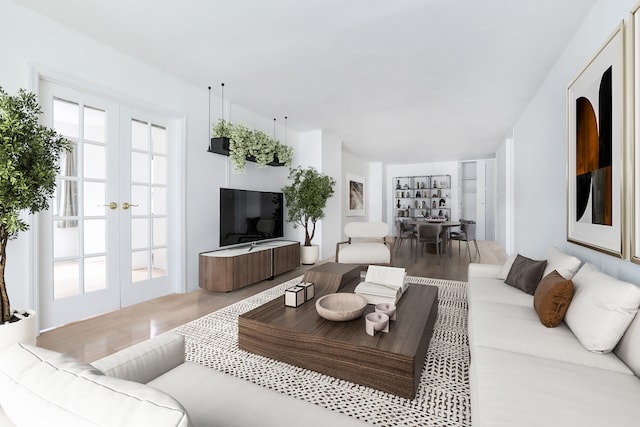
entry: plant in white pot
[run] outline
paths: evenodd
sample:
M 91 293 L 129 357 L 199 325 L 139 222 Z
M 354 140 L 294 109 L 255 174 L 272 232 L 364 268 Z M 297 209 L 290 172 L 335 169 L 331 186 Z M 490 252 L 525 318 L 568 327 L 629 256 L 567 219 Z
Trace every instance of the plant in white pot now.
M 305 228 L 305 240 L 301 250 L 301 263 L 306 264 L 313 264 L 317 261 L 319 254 L 318 246 L 311 243 L 315 233 L 317 221 L 324 217 L 324 209 L 328 200 L 334 193 L 335 180 L 327 175 L 320 173 L 313 167 L 304 168 L 298 167 L 290 170 L 289 177 L 291 184 L 282 188 L 287 206 L 287 220 L 293 224 L 294 228 L 301 226 Z
M 54 193 L 60 158 L 65 153 L 72 149 L 73 144 L 53 130 L 39 124 L 38 119 L 41 111 L 34 94 L 21 89 L 16 96 L 9 95 L 0 86 L 0 321 L 0 351 L 13 343 L 28 341 L 35 344 L 36 329 L 35 314 L 32 310 L 11 310 L 5 279 L 5 270 L 7 263 L 6 251 L 9 240 L 15 239 L 20 232 L 28 230 L 29 224 L 19 216 L 25 211 L 31 214 L 48 209 L 50 199 Z

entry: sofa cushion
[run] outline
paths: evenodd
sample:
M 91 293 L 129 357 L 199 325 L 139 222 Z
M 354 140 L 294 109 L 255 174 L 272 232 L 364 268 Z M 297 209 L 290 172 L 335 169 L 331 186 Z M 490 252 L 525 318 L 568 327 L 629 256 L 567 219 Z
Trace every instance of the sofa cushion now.
M 531 308 L 533 303 L 533 297 L 514 287 L 506 285 L 503 281 L 497 279 L 485 278 L 471 278 L 467 287 L 467 295 L 469 306 L 471 306 L 477 301 L 490 301 L 513 305 L 517 305 Z
M 469 308 L 469 339 L 471 347 L 479 346 L 492 348 L 570 363 L 632 375 L 634 373 L 613 353 L 603 354 L 586 351 L 564 322 L 554 328 L 547 328 L 543 326 L 531 304 L 527 307 L 484 301 L 477 301 Z
M 571 281 L 566 279 L 555 270 L 544 276 L 537 287 L 534 296 L 534 307 L 539 317 L 542 324 L 547 327 L 555 327 L 563 320 L 574 293 L 573 285 Z
M 545 276 L 555 270 L 563 277 L 566 279 L 571 279 L 580 268 L 581 262 L 578 258 L 564 253 L 552 246 L 545 254 L 545 259 L 547 260 L 547 264 L 543 276 Z
M 634 372 L 636 376 L 640 377 L 640 315 L 636 314 L 634 319 L 629 326 L 614 351 L 617 356 Z
M 635 316 L 640 304 L 640 287 L 614 278 L 600 271 L 593 265 L 586 263 L 580 269 L 573 278 L 573 282 L 575 290 L 573 299 L 565 316 L 565 321 L 586 349 L 596 352 L 609 352 L 613 350 Z
M 101 425 L 134 426 L 150 425 L 157 426 L 176 426 L 185 427 L 191 424 L 185 411 L 177 401 L 163 392 L 144 385 L 103 375 L 99 370 L 92 366 L 78 361 L 68 356 L 48 350 L 23 344 L 17 344 L 0 355 L 0 399 L 2 407 L 8 416 L 16 425 L 35 426 L 52 425 L 50 421 L 55 420 L 55 425 L 74 426 Z
M 637 401 L 640 394 L 640 381 L 637 377 L 579 365 L 488 348 L 477 348 L 471 355 L 470 381 L 471 391 L 471 412 L 474 426 L 508 426 L 529 427 L 552 426 L 638 426 L 638 410 Z
M 247 426 L 278 427 L 289 425 L 298 425 L 308 427 L 343 426 L 364 426 L 369 425 L 354 418 L 261 386 L 214 369 L 190 362 L 185 363 L 150 382 L 150 385 L 173 396 L 182 403 L 189 413 L 194 425 L 199 426 L 210 426 L 241 427 Z M 244 362 L 238 358 L 238 363 Z
M 391 253 L 387 245 L 379 243 L 357 242 L 358 243 L 345 244 L 341 245 L 338 254 L 339 259 L 336 262 L 348 264 L 389 264 L 391 261 Z
M 183 363 L 185 359 L 185 340 L 183 335 L 170 331 L 138 343 L 94 362 L 91 364 L 107 375 L 144 384 Z
M 546 260 L 536 261 L 518 254 L 515 259 L 505 281 L 506 284 L 513 286 L 523 291 L 528 294 L 533 295 L 538 284 L 541 278 L 546 265 Z

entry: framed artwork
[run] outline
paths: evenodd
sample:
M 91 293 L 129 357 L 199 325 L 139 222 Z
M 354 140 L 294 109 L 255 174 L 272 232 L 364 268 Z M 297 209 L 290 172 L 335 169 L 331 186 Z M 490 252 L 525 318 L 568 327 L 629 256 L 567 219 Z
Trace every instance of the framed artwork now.
M 347 212 L 347 216 L 365 216 L 365 178 L 348 173 L 346 175 Z
M 618 257 L 624 257 L 623 242 L 623 172 L 624 122 L 623 118 L 624 104 L 624 59 L 623 26 L 621 23 L 602 47 L 568 87 L 567 102 L 567 147 L 567 240 Z
M 632 229 L 631 234 L 631 262 L 640 263 L 640 76 L 637 75 L 640 70 L 640 5 L 632 13 L 633 39 L 633 69 L 634 97 L 633 101 L 634 109 L 633 118 L 634 130 L 634 134 L 631 157 L 632 161 L 631 200 L 631 212 L 630 221 Z

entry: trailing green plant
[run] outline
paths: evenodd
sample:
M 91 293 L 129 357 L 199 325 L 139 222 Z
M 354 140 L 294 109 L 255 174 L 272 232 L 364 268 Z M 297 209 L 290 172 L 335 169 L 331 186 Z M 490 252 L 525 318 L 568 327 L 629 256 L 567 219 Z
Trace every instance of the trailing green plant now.
M 249 155 L 253 157 L 259 167 L 264 167 L 269 163 L 275 161 L 276 146 L 276 142 L 265 133 L 254 129 L 248 148 Z
M 230 142 L 230 158 L 232 162 L 234 172 L 243 172 L 245 168 L 247 157 L 249 154 L 249 148 L 252 137 L 252 132 L 245 124 L 239 123 L 234 125 L 231 131 Z
M 290 167 L 292 163 L 293 157 L 293 147 L 276 141 L 275 153 L 277 158 L 279 162 L 284 163 L 285 166 Z
M 0 317 L 3 324 L 11 320 L 12 313 L 5 280 L 6 250 L 8 241 L 16 238 L 20 232 L 28 230 L 30 225 L 19 216 L 25 211 L 31 214 L 48 209 L 50 200 L 56 188 L 56 181 L 61 156 L 73 149 L 73 143 L 51 129 L 39 124 L 38 119 L 42 111 L 37 102 L 35 94 L 20 89 L 17 95 L 11 96 L 0 87 Z
M 231 134 L 233 129 L 233 124 L 230 122 L 221 118 L 213 127 L 212 129 L 214 137 L 224 137 L 231 138 Z
M 298 167 L 290 170 L 288 178 L 292 181 L 291 184 L 282 188 L 287 206 L 287 221 L 292 223 L 295 228 L 302 226 L 305 230 L 305 239 L 304 246 L 311 246 L 311 242 L 314 237 L 316 228 L 316 222 L 320 219 L 324 217 L 324 209 L 328 200 L 334 193 L 334 187 L 336 182 L 333 178 L 319 172 L 315 168 L 311 167 L 306 168 Z M 311 225 L 311 231 L 308 229 Z
M 263 167 L 273 162 L 283 163 L 286 166 L 290 168 L 293 156 L 293 148 L 273 139 L 263 132 L 258 130 L 252 130 L 242 123 L 235 124 L 220 118 L 217 123 L 213 126 L 213 131 L 214 137 L 226 137 L 230 139 L 229 145 L 230 153 L 230 157 L 233 167 L 233 172 L 243 172 L 246 165 L 247 158 L 254 160 L 258 166 Z

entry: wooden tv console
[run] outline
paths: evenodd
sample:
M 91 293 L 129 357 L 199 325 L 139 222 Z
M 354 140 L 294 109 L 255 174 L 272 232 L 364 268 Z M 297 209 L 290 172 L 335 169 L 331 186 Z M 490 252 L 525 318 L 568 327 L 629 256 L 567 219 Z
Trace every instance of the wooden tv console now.
M 296 268 L 300 266 L 300 243 L 291 241 L 269 241 L 252 245 L 212 251 L 199 254 L 199 287 L 211 291 L 229 292 L 273 277 Z

